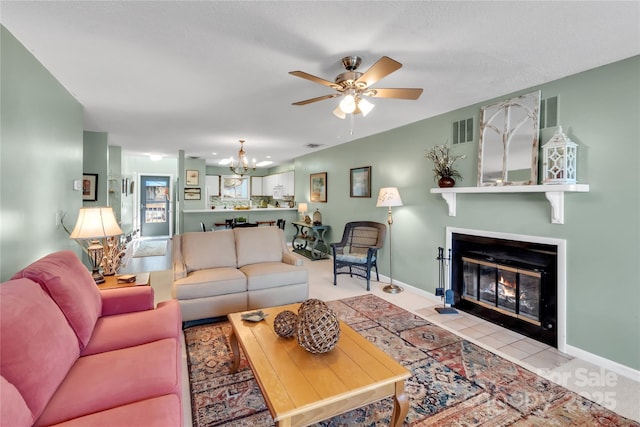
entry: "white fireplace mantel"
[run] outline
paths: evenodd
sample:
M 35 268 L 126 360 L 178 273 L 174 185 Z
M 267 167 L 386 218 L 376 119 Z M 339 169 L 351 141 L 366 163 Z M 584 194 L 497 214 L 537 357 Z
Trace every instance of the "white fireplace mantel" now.
M 555 224 L 564 224 L 564 193 L 569 192 L 589 192 L 589 185 L 585 184 L 551 185 L 532 185 L 510 186 L 461 187 L 439 188 L 432 188 L 430 192 L 436 194 L 440 194 L 447 203 L 449 210 L 449 216 L 456 216 L 456 195 L 459 193 L 544 193 L 551 206 L 551 222 Z

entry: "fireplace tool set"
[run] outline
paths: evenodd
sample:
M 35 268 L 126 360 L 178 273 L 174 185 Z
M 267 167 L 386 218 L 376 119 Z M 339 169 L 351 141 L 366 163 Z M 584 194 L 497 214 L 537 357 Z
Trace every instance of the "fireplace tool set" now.
M 445 271 L 448 275 L 448 269 L 451 259 L 451 249 L 448 250 L 448 257 L 444 258 L 444 250 L 442 247 L 438 247 L 438 255 L 437 259 L 439 263 L 439 282 L 438 286 L 435 290 L 435 295 L 443 297 L 444 300 L 443 307 L 436 307 L 435 310 L 442 314 L 457 314 L 457 310 L 452 307 L 446 307 L 447 304 L 451 305 L 454 304 L 454 294 L 451 288 L 445 290 Z

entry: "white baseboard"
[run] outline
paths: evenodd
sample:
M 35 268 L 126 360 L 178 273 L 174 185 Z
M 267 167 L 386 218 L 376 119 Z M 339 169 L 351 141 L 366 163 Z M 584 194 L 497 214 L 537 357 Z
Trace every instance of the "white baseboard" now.
M 393 278 L 393 283 L 401 287 L 421 296 L 429 299 L 437 303 L 442 303 L 442 298 L 430 292 L 424 290 L 394 279 Z M 381 281 L 389 283 L 389 277 L 380 274 Z
M 640 382 L 640 371 L 603 357 L 571 345 L 567 344 L 566 349 L 566 353 L 572 356 L 597 365 L 637 382 Z
M 565 353 L 569 355 L 605 368 L 634 381 L 640 382 L 640 371 L 603 357 L 571 345 L 567 344 L 566 346 Z M 438 303 L 442 303 L 442 298 L 432 293 L 394 279 L 393 282 L 397 285 L 402 287 L 406 290 L 424 297 Z M 385 279 L 384 281 L 389 281 L 388 277 L 381 275 L 379 276 Z

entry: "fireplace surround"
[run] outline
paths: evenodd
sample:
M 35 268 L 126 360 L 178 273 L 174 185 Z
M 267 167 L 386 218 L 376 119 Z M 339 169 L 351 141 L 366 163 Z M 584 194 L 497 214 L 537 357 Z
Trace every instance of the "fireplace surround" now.
M 564 351 L 566 344 L 566 242 L 562 239 L 447 227 L 447 247 L 451 249 L 451 271 L 449 286 L 454 292 L 454 307 Z

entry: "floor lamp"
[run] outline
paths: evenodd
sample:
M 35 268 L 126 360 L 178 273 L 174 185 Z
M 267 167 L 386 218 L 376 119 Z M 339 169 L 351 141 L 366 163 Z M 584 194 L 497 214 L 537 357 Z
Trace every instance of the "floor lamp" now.
M 387 220 L 389 227 L 389 247 L 390 269 L 390 284 L 383 288 L 384 292 L 395 294 L 403 291 L 402 287 L 393 284 L 392 267 L 392 228 L 393 220 L 391 206 L 402 206 L 402 201 L 396 187 L 388 187 L 386 188 L 381 188 L 379 194 L 376 206 L 379 207 L 388 207 L 388 216 Z

